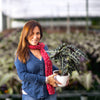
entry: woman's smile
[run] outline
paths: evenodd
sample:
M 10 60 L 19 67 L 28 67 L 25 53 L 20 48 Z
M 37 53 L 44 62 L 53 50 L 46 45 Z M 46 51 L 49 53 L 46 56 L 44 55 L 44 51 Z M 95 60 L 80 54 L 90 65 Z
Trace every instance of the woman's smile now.
M 28 40 L 29 44 L 33 45 L 37 45 L 40 40 L 41 34 L 40 36 L 40 31 L 37 25 L 33 30 L 33 32 L 31 36 L 29 36 Z

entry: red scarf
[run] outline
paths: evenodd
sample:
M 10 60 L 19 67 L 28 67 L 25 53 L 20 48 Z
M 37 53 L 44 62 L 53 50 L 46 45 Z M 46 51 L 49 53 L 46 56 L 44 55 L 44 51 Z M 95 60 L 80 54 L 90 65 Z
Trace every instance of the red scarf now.
M 45 75 L 46 77 L 50 75 L 52 75 L 52 63 L 47 53 L 44 48 L 45 47 L 44 43 L 40 43 L 37 45 L 29 45 L 29 49 L 36 49 L 40 50 L 40 52 L 44 60 L 45 64 Z M 54 87 L 49 84 L 46 84 L 47 86 L 48 93 L 51 95 L 55 93 L 55 91 Z

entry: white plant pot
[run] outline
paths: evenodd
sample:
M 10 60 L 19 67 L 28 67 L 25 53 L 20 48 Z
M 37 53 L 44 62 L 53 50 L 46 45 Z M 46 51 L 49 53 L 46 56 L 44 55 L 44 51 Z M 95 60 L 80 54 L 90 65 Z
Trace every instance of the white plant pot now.
M 67 80 L 69 80 L 69 74 L 65 76 L 58 75 L 57 74 L 54 78 L 62 84 L 58 84 L 59 87 L 65 87 L 67 83 Z M 56 73 L 57 70 L 56 70 L 52 73 Z

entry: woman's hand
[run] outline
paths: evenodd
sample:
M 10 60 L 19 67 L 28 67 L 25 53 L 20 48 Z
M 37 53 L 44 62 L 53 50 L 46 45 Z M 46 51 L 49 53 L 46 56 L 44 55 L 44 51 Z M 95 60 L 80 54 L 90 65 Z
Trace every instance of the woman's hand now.
M 47 83 L 53 86 L 54 87 L 58 87 L 57 83 L 58 84 L 62 84 L 61 83 L 54 79 L 54 75 L 55 76 L 58 74 L 53 74 L 47 77 Z

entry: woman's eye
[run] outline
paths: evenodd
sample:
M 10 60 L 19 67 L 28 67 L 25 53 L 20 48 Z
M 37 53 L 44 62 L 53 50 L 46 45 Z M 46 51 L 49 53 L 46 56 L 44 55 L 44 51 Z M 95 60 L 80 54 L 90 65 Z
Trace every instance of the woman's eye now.
M 37 35 L 41 33 L 37 32 Z

